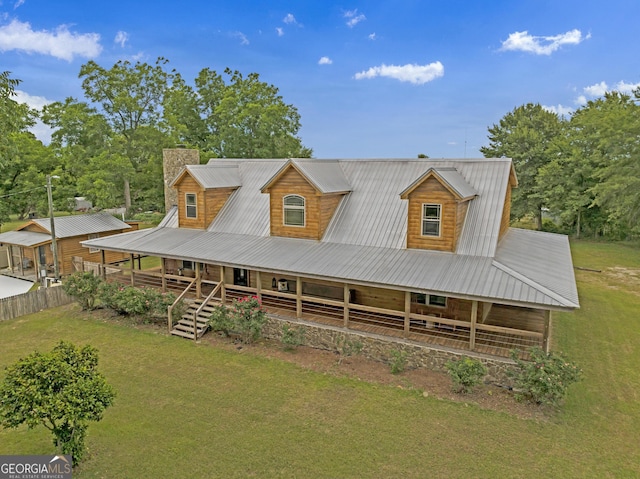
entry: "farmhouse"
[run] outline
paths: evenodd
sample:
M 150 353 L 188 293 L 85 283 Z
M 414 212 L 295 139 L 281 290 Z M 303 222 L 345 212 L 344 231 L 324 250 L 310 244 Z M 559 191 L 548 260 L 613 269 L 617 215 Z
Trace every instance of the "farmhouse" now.
M 74 273 L 73 259 L 99 262 L 101 258 L 100 251 L 93 248 L 88 249 L 81 246 L 81 241 L 125 232 L 133 228 L 129 225 L 108 214 L 100 213 L 96 214 L 56 217 L 54 225 L 58 252 L 59 271 L 62 276 Z M 23 276 L 34 276 L 37 281 L 54 271 L 53 248 L 50 222 L 49 218 L 31 220 L 15 230 L 0 234 L 0 246 L 7 245 L 8 268 L 14 273 Z M 120 253 L 109 253 L 106 258 L 110 262 L 121 260 L 127 256 Z
M 571 311 L 579 305 L 567 236 L 509 228 L 511 190 L 518 184 L 511 159 L 474 159 L 317 160 L 313 159 L 236 160 L 212 159 L 206 165 L 185 164 L 167 185 L 174 191 L 175 204 L 157 228 L 84 241 L 86 247 L 105 251 L 161 257 L 161 269 L 154 273 L 130 270 L 131 284 L 154 277 L 163 288 L 179 283 L 202 299 L 202 311 L 208 302 L 224 302 L 247 295 L 257 295 L 269 312 L 290 318 L 504 357 L 514 347 L 540 346 L 548 349 L 552 311 Z M 173 328 L 174 334 L 197 339 L 205 330 L 204 320 L 181 322 Z

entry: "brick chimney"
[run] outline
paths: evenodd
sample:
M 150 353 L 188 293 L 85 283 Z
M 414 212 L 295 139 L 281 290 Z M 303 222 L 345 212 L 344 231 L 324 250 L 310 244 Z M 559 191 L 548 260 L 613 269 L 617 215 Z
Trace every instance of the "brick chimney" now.
M 171 183 L 177 176 L 183 167 L 187 165 L 195 165 L 200 164 L 199 150 L 195 149 L 188 149 L 183 145 L 179 145 L 175 148 L 169 149 L 163 149 L 163 164 L 164 184 L 165 210 L 167 213 L 173 205 L 177 205 L 177 194 L 175 190 L 169 187 Z

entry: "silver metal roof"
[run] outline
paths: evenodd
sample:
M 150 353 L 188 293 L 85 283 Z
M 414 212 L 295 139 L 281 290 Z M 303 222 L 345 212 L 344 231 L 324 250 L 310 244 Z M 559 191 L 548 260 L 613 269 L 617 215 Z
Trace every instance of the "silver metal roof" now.
M 31 247 L 52 241 L 52 239 L 50 234 L 41 233 L 29 231 L 11 231 L 0 234 L 0 244 L 9 244 L 27 247 Z
M 335 160 L 296 159 L 291 161 L 312 183 L 317 189 L 323 193 L 335 193 L 351 191 L 352 188 L 341 167 L 339 162 Z
M 241 186 L 241 181 L 238 172 L 238 165 L 223 165 L 209 164 L 207 165 L 186 165 L 170 186 L 174 186 L 178 178 L 180 178 L 185 170 L 205 189 L 231 187 L 237 187 Z
M 563 310 L 577 308 L 576 298 L 565 298 L 558 292 L 552 290 L 553 284 L 524 279 L 491 258 L 423 250 L 367 247 L 279 237 L 265 237 L 175 228 L 157 228 L 84 241 L 82 245 L 127 252 L 133 251 L 145 254 L 198 261 L 279 273 L 345 281 L 355 284 L 367 284 L 382 287 L 425 292 L 526 306 L 536 306 Z M 556 268 L 560 266 L 549 262 L 546 268 Z
M 176 210 L 171 210 L 161 227 L 86 241 L 83 245 L 119 251 L 133 252 L 241 267 L 393 288 L 421 291 L 521 305 L 565 309 L 579 307 L 568 244 L 565 237 L 510 230 L 498 246 L 499 233 L 506 192 L 512 168 L 510 159 L 477 159 L 447 160 L 413 159 L 409 160 L 336 160 L 326 163 L 327 168 L 340 168 L 351 189 L 342 199 L 321 241 L 274 237 L 269 236 L 269 195 L 261 193 L 262 186 L 288 165 L 287 160 L 213 160 L 208 164 L 236 166 L 242 186 L 233 192 L 207 231 L 178 228 Z M 456 253 L 406 249 L 407 201 L 400 198 L 400 193 L 430 168 L 443 172 L 464 196 L 473 191 L 477 196 L 470 203 Z M 313 161 L 295 160 L 297 164 L 305 163 L 305 176 L 316 179 L 329 170 Z
M 466 182 L 466 181 L 458 172 L 455 168 L 449 167 L 431 167 L 425 172 L 410 185 L 399 194 L 403 198 L 416 187 L 425 180 L 425 178 L 432 174 L 436 176 L 440 180 L 461 199 L 468 199 L 477 195 L 476 190 Z
M 95 214 L 77 215 L 68 216 L 54 217 L 56 238 L 63 238 L 81 235 L 98 233 L 123 229 L 131 229 L 129 225 L 122 221 L 107 213 L 99 213 Z M 46 231 L 50 233 L 50 218 L 33 219 L 32 222 L 38 225 Z

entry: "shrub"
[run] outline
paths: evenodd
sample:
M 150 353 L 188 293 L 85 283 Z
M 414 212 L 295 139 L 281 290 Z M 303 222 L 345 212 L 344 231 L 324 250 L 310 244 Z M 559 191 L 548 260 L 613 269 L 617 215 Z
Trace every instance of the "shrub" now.
M 94 309 L 96 299 L 98 295 L 99 286 L 103 282 L 101 278 L 95 275 L 91 272 L 80 272 L 72 275 L 65 280 L 62 285 L 63 290 L 70 296 L 74 298 L 81 305 L 82 309 L 89 310 Z
M 406 351 L 400 350 L 391 350 L 390 367 L 392 374 L 398 374 L 404 371 L 406 367 L 408 353 Z
M 284 346 L 284 350 L 291 351 L 295 349 L 299 346 L 304 343 L 304 337 L 305 333 L 302 328 L 294 328 L 287 324 L 282 325 L 282 332 L 281 341 Z
M 340 356 L 338 360 L 338 364 L 341 364 L 344 358 L 359 354 L 363 348 L 363 344 L 359 341 L 355 340 L 351 340 L 344 336 L 343 336 L 337 340 L 337 351 Z
M 230 335 L 234 328 L 234 322 L 231 314 L 231 310 L 227 306 L 223 305 L 214 306 L 214 310 L 209 320 L 209 325 L 213 331 L 221 332 L 226 336 Z
M 105 307 L 112 309 L 122 315 L 136 315 L 150 317 L 161 317 L 166 316 L 168 306 L 172 304 L 175 300 L 175 295 L 172 293 L 162 293 L 152 288 L 138 288 L 130 286 L 125 286 L 114 283 L 103 282 L 99 287 L 99 296 L 100 300 Z
M 514 388 L 518 390 L 516 397 L 519 400 L 527 399 L 538 404 L 557 406 L 564 397 L 568 386 L 581 379 L 582 370 L 573 363 L 564 358 L 561 354 L 545 353 L 540 347 L 529 349 L 530 361 L 524 361 L 519 359 L 516 351 L 512 351 L 512 356 L 518 367 L 516 371 L 511 374 L 514 379 Z
M 455 387 L 455 391 L 461 393 L 469 393 L 474 387 L 480 383 L 487 372 L 487 370 L 483 363 L 476 359 L 466 357 L 456 361 L 448 361 L 446 364 L 446 368 Z
M 253 296 L 233 301 L 232 311 L 232 315 L 234 322 L 234 327 L 240 335 L 242 342 L 249 344 L 255 341 L 261 336 L 263 327 L 267 319 L 266 313 L 261 309 L 261 305 L 257 297 Z

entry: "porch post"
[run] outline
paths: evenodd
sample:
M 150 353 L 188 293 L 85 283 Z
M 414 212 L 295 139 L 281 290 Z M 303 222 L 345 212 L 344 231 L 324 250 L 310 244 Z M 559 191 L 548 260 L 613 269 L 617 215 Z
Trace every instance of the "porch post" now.
M 476 329 L 477 320 L 478 304 L 478 300 L 472 300 L 471 318 L 470 341 L 470 349 L 473 350 L 475 349 Z
M 33 254 L 34 262 L 33 260 L 34 267 L 36 270 L 36 280 L 39 281 L 42 279 L 40 273 L 42 265 L 40 263 L 40 258 L 36 248 L 33 248 Z
M 202 296 L 201 283 L 201 274 L 200 263 L 196 261 L 196 268 L 195 272 L 196 276 L 196 296 L 199 300 Z
M 296 276 L 296 316 L 299 320 L 300 319 L 302 315 L 302 281 L 300 276 Z
M 257 297 L 259 302 L 262 303 L 262 294 L 261 289 L 262 291 L 261 284 L 261 275 L 260 271 L 256 271 L 256 295 Z
M 221 303 L 224 304 L 226 303 L 226 297 L 225 276 L 225 268 L 224 266 L 220 266 L 220 271 L 221 299 Z
M 551 321 L 551 311 L 547 309 L 544 313 L 544 320 L 543 343 L 543 349 L 548 355 L 550 348 L 550 344 L 549 337 L 550 339 Z
M 348 283 L 345 283 L 344 286 L 343 291 L 344 291 L 343 295 L 344 303 L 344 315 L 343 324 L 345 328 L 348 328 L 349 324 L 349 287 Z
M 166 259 L 165 258 L 161 258 L 161 265 L 162 285 L 162 292 L 166 294 L 167 289 L 166 274 L 166 262 L 165 264 Z
M 24 254 L 23 247 L 19 247 L 19 257 L 20 263 L 19 267 L 21 275 L 24 276 L 24 270 L 23 265 L 24 261 Z M 34 268 L 36 271 L 36 281 L 37 279 L 37 271 L 38 269 L 36 264 L 34 260 Z
M 105 266 L 106 260 L 106 255 L 105 250 L 101 250 L 101 273 L 103 280 L 106 280 L 106 270 Z
M 405 291 L 405 304 L 404 308 L 405 312 L 404 319 L 404 336 L 408 336 L 410 329 L 410 325 L 411 303 L 411 294 L 409 291 Z
M 131 286 L 133 287 L 135 286 L 134 271 L 134 265 L 135 267 L 134 259 L 134 255 L 132 252 L 130 255 L 130 278 Z

